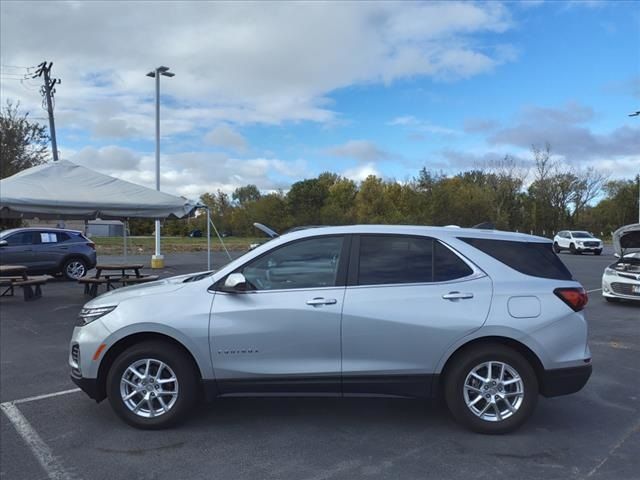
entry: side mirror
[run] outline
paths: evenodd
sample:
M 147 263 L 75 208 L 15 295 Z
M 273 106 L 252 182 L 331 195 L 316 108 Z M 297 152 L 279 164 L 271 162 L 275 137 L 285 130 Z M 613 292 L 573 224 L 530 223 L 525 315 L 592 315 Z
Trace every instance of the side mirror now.
M 8 241 L 6 240 L 0 240 L 0 247 L 3 247 L 8 245 Z
M 238 292 L 247 290 L 247 281 L 245 277 L 242 273 L 231 273 L 226 279 L 223 286 L 225 291 L 234 292 L 234 291 Z

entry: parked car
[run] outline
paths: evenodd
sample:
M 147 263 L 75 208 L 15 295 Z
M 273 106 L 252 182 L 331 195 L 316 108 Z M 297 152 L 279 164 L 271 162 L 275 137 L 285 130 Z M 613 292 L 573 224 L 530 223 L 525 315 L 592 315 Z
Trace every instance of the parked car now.
M 442 394 L 454 417 L 469 428 L 482 433 L 504 433 L 519 427 L 533 412 L 539 395 L 554 396 L 577 392 L 587 383 L 592 367 L 583 308 L 588 301 L 585 291 L 554 253 L 550 240 L 522 234 L 484 230 L 399 226 L 348 226 L 305 229 L 278 236 L 216 271 L 181 276 L 109 292 L 85 304 L 71 338 L 69 362 L 73 381 L 97 402 L 107 398 L 118 416 L 135 427 L 153 429 L 174 425 L 190 413 L 201 391 L 208 399 L 221 396 L 306 394 L 345 396 L 370 395 L 424 397 Z
M 629 225 L 622 227 L 614 232 L 613 239 L 614 250 L 618 260 L 614 263 L 605 268 L 602 279 L 602 294 L 605 299 L 610 302 L 615 302 L 621 300 L 631 300 L 640 301 L 640 223 Z
M 193 229 L 188 233 L 188 237 L 194 238 L 198 238 L 202 237 L 202 231 L 198 229 Z
M 76 280 L 86 275 L 86 273 L 96 265 L 96 257 L 95 244 L 86 237 L 79 231 L 63 229 L 45 228 L 17 228 L 0 231 L 0 264 L 17 264 L 27 266 L 27 273 L 63 274 L 69 280 Z
M 574 254 L 579 254 L 585 252 L 591 252 L 597 255 L 601 255 L 603 248 L 603 241 L 593 236 L 590 232 L 584 231 L 577 231 L 565 230 L 557 233 L 553 240 L 553 247 L 555 252 L 558 253 L 564 250 L 568 250 Z

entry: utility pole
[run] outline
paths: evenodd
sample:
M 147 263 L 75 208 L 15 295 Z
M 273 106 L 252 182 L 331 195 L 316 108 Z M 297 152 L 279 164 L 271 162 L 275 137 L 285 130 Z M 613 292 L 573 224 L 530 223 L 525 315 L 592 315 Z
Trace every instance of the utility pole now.
M 160 192 L 160 76 L 172 77 L 176 75 L 169 71 L 169 67 L 161 66 L 156 68 L 145 75 L 155 79 L 155 118 L 156 122 L 155 127 L 155 139 L 156 177 L 156 190 Z M 161 254 L 161 249 L 160 222 L 157 218 L 155 221 L 155 255 L 152 256 L 151 265 L 152 268 L 164 268 L 164 258 Z
M 47 63 L 46 61 L 39 64 L 38 68 L 32 77 L 33 78 L 44 76 L 44 84 L 41 89 L 41 93 L 46 99 L 50 130 L 50 134 L 52 146 L 53 160 L 58 162 L 58 152 L 54 118 L 53 107 L 53 97 L 56 91 L 54 86 L 61 83 L 61 79 L 51 78 L 50 74 L 52 66 L 52 62 Z

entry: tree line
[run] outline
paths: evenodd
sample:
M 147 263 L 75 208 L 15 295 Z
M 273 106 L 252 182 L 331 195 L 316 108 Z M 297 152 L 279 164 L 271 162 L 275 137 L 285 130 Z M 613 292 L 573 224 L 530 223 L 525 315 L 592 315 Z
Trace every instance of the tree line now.
M 386 180 L 373 175 L 358 183 L 330 172 L 294 183 L 288 191 L 262 192 L 254 185 L 241 186 L 230 194 L 220 191 L 205 193 L 199 200 L 209 207 L 215 224 L 219 231 L 227 235 L 246 236 L 260 235 L 253 226 L 254 222 L 264 223 L 280 233 L 298 225 L 338 225 L 360 223 L 442 225 L 452 224 L 466 227 L 488 221 L 500 229 L 535 233 L 549 236 L 561 229 L 573 228 L 608 233 L 623 225 L 636 222 L 638 218 L 638 191 L 640 179 L 610 180 L 607 175 L 593 168 L 572 169 L 560 162 L 551 154 L 551 146 L 547 144 L 541 147 L 533 146 L 530 159 L 524 164 L 507 155 L 503 159 L 453 174 L 423 168 L 409 181 Z M 19 105 L 8 101 L 0 112 L 0 178 L 5 178 L 26 168 L 49 161 L 46 129 L 19 111 Z M 163 225 L 164 235 L 185 235 L 194 228 L 206 232 L 206 219 L 201 217 L 182 220 L 166 220 Z M 153 220 L 131 220 L 130 225 L 131 235 L 149 235 L 153 233 Z M 17 220 L 0 220 L 0 229 L 18 225 Z
M 610 180 L 607 175 L 593 168 L 571 169 L 554 158 L 549 144 L 541 148 L 533 146 L 531 162 L 526 167 L 511 157 L 452 175 L 424 168 L 410 181 L 404 182 L 383 179 L 373 175 L 358 183 L 330 172 L 294 183 L 288 191 L 262 193 L 254 184 L 238 188 L 230 195 L 218 190 L 201 196 L 200 200 L 210 208 L 212 218 L 218 230 L 228 235 L 245 236 L 261 235 L 253 226 L 254 222 L 264 223 L 279 232 L 303 225 L 386 224 L 453 225 L 468 227 L 484 222 L 491 222 L 499 229 L 526 232 L 549 236 L 562 229 L 582 229 L 606 235 L 620 226 L 637 221 L 638 209 L 638 184 L 636 179 Z M 186 221 L 165 221 L 164 229 L 166 235 L 182 235 L 195 228 L 207 230 L 204 217 Z M 135 225 L 131 234 L 150 234 L 153 230 L 151 222 Z

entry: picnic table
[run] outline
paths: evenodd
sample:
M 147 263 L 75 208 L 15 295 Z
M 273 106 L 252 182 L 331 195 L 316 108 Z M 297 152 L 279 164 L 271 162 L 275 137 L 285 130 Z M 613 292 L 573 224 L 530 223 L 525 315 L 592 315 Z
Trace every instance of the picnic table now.
M 139 273 L 143 266 L 142 264 L 101 264 L 96 266 L 96 276 L 79 279 L 78 282 L 84 285 L 84 293 L 93 297 L 97 296 L 98 286 L 105 284 L 107 291 L 117 288 L 118 284 L 125 286 L 153 281 L 158 279 L 158 275 L 146 275 Z
M 27 266 L 17 265 L 0 265 L 0 288 L 5 288 L 0 292 L 0 296 L 13 296 L 15 287 L 22 287 L 25 301 L 35 300 L 42 296 L 41 286 L 53 277 L 47 275 L 35 276 L 27 276 Z

